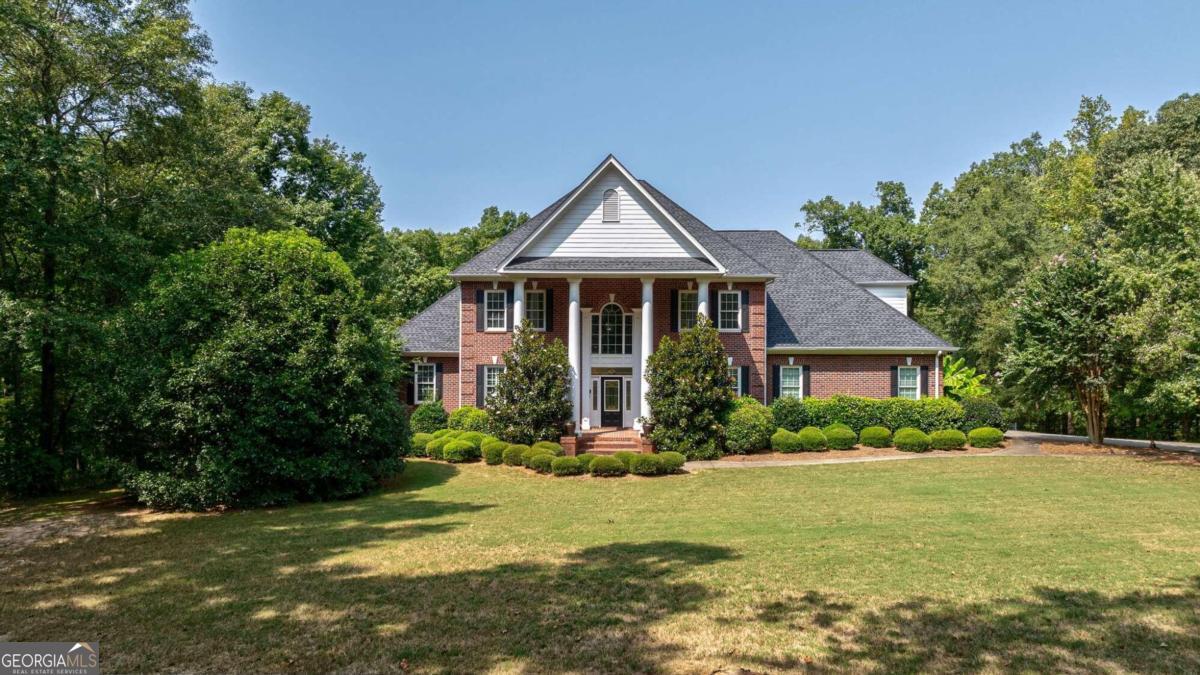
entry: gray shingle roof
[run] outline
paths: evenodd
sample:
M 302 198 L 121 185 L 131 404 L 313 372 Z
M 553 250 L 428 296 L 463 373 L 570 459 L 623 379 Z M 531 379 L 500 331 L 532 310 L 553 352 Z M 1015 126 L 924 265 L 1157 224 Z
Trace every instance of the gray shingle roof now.
M 900 313 L 829 266 L 776 231 L 720 231 L 723 237 L 744 252 L 752 255 L 764 266 L 779 276 L 768 287 L 768 348 L 820 349 L 825 348 L 899 348 L 949 350 L 954 348 L 908 317 Z
M 915 280 L 868 251 L 860 249 L 816 249 L 808 251 L 821 261 L 852 281 L 859 284 L 880 283 L 915 284 Z
M 698 258 L 644 257 L 611 258 L 607 257 L 519 257 L 507 265 L 506 270 L 594 271 L 652 270 L 657 271 L 702 271 L 713 272 L 717 269 L 708 261 Z
M 644 179 L 638 182 L 650 193 L 659 204 L 726 269 L 728 275 L 745 275 L 752 276 L 767 275 L 771 272 L 755 259 L 731 244 L 719 233 L 708 226 L 676 203 Z
M 448 352 L 457 353 L 459 349 L 459 310 L 460 290 L 457 286 L 433 304 L 412 318 L 399 329 L 399 335 L 404 341 L 404 350 L 409 353 L 436 352 Z

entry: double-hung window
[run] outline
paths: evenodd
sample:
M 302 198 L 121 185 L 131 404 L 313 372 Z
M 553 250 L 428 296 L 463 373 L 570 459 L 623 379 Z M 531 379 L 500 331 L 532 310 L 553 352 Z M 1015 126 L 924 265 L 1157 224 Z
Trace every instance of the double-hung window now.
M 784 398 L 792 398 L 799 399 L 803 398 L 802 373 L 802 366 L 782 366 L 780 369 L 780 396 Z
M 901 398 L 914 399 L 919 399 L 920 395 L 919 388 L 919 367 L 915 366 L 900 366 L 897 371 L 897 395 Z
M 695 327 L 698 320 L 698 291 L 681 291 L 678 292 L 678 324 L 680 330 L 689 329 Z
M 491 366 L 485 366 L 483 371 L 484 379 L 483 385 L 484 387 L 484 400 L 485 404 L 495 392 L 498 385 L 498 380 L 500 373 L 504 371 L 504 366 L 493 365 Z
M 414 367 L 414 404 L 420 404 L 437 399 L 436 382 L 436 373 L 435 364 L 427 363 L 417 363 Z
M 722 331 L 741 331 L 741 291 L 720 291 L 718 295 L 718 329 Z
M 507 326 L 506 316 L 507 312 L 507 292 L 503 290 L 487 290 L 484 297 L 485 301 L 485 331 L 507 331 Z
M 732 384 L 732 388 L 736 395 L 742 391 L 741 375 L 742 369 L 736 366 L 727 366 L 727 372 Z
M 541 331 L 548 330 L 547 321 L 546 292 L 543 290 L 527 291 L 525 305 L 525 317 L 528 321 L 531 328 Z

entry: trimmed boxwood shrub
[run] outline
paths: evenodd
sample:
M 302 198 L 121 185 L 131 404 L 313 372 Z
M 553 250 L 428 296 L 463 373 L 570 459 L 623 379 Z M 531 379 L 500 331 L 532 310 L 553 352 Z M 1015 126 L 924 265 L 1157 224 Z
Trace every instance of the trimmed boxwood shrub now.
M 785 429 L 791 432 L 796 432 L 810 424 L 806 405 L 802 400 L 789 397 L 775 399 L 771 404 L 772 416 L 777 427 Z
M 552 441 L 539 441 L 530 446 L 533 448 L 538 448 L 548 450 L 556 456 L 560 457 L 565 455 L 565 450 L 560 444 Z
M 661 474 L 663 470 L 661 462 L 658 456 L 654 454 L 638 454 L 630 459 L 628 468 L 632 474 L 644 476 L 652 476 Z
M 844 423 L 853 430 L 860 430 L 869 426 L 881 426 L 892 429 L 904 427 L 913 427 L 928 431 L 937 429 L 958 428 L 964 419 L 964 408 L 950 398 L 926 398 L 915 400 L 896 398 L 882 399 L 837 395 L 827 399 L 807 398 L 800 400 L 785 398 L 776 399 L 772 406 L 775 422 L 780 427 L 795 431 L 805 426 L 823 426 L 835 423 Z
M 551 471 L 556 476 L 571 476 L 583 474 L 586 470 L 577 457 L 554 457 L 551 463 Z
M 628 470 L 630 466 L 631 459 L 634 457 L 639 456 L 639 453 L 628 451 L 618 451 L 612 455 Z
M 458 439 L 445 444 L 442 451 L 443 459 L 448 462 L 457 463 L 472 461 L 479 459 L 480 455 L 479 449 L 468 441 Z
M 443 449 L 446 444 L 455 440 L 457 440 L 448 436 L 444 436 L 435 438 L 427 443 L 425 447 L 427 457 L 438 460 L 443 459 Z
M 786 453 L 794 453 L 802 450 L 800 440 L 797 434 L 784 428 L 780 428 L 771 436 L 771 447 L 775 452 Z
M 658 453 L 659 460 L 663 469 L 663 473 L 675 473 L 681 471 L 686 461 L 685 456 L 681 453 L 670 451 Z
M 552 458 L 554 455 L 545 449 L 533 448 L 531 447 L 522 453 L 522 466 L 531 467 L 532 458 L 538 455 L 550 455 Z
M 859 440 L 862 445 L 874 448 L 891 447 L 892 437 L 891 431 L 885 427 L 879 426 L 870 426 L 861 430 Z
M 431 433 L 417 433 L 413 435 L 411 443 L 412 453 L 417 456 L 425 456 L 425 445 L 434 438 Z
M 932 449 L 943 450 L 963 449 L 966 443 L 966 435 L 962 432 L 956 429 L 937 430 L 930 435 L 931 445 Z
M 529 461 L 529 468 L 539 473 L 550 473 L 553 460 L 557 459 L 554 455 L 547 452 L 541 452 L 532 456 Z
M 976 428 L 985 427 L 999 428 L 1003 426 L 1003 411 L 995 401 L 989 398 L 977 397 L 965 398 L 960 401 L 963 411 L 963 417 L 961 423 L 956 427 L 965 433 Z
M 727 452 L 738 454 L 745 454 L 767 448 L 770 444 L 770 438 L 776 427 L 771 409 L 749 396 L 743 396 L 735 399 L 726 424 L 726 436 L 725 447 Z
M 835 450 L 849 450 L 854 448 L 857 442 L 857 436 L 850 428 L 843 425 L 832 425 L 824 431 L 829 448 Z
M 432 433 L 433 438 L 440 438 L 452 434 L 454 430 L 448 429 L 440 429 Z
M 415 433 L 432 433 L 447 427 L 448 416 L 440 401 L 427 401 L 417 406 L 410 415 L 410 426 Z
M 806 427 L 796 434 L 801 450 L 806 451 L 823 451 L 827 449 L 828 442 L 826 436 L 817 427 Z
M 590 466 L 591 475 L 603 477 L 622 476 L 626 474 L 627 470 L 624 464 L 614 456 L 609 456 L 601 455 L 595 457 Z
M 970 445 L 977 448 L 992 448 L 1001 446 L 1004 436 L 1004 432 L 994 427 L 979 427 L 970 431 L 968 437 Z
M 469 405 L 457 408 L 449 414 L 447 425 L 450 429 L 475 432 L 486 433 L 491 431 L 491 417 L 487 411 Z
M 529 446 L 518 444 L 510 444 L 503 452 L 503 464 L 510 466 L 523 466 L 523 454 L 529 449 Z
M 482 444 L 481 454 L 488 465 L 500 465 L 503 461 L 503 454 L 509 445 L 503 441 L 497 440 L 488 440 Z
M 478 450 L 480 449 L 485 439 L 485 434 L 478 432 L 464 432 L 457 435 L 456 439 L 469 443 Z
M 598 455 L 590 453 L 583 453 L 576 456 L 582 467 L 584 472 L 589 471 L 592 462 Z
M 909 452 L 924 452 L 930 449 L 931 440 L 929 436 L 920 430 L 912 427 L 906 427 L 897 430 L 893 437 L 893 442 L 896 448 L 902 451 Z

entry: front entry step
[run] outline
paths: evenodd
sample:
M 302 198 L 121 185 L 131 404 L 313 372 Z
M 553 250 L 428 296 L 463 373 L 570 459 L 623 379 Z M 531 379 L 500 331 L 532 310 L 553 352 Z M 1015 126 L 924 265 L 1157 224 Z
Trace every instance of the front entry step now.
M 643 445 L 643 441 L 638 432 L 632 429 L 601 429 L 582 433 L 577 440 L 577 452 L 581 454 L 585 452 L 596 454 L 613 454 L 620 451 L 641 452 L 650 452 L 649 444 Z

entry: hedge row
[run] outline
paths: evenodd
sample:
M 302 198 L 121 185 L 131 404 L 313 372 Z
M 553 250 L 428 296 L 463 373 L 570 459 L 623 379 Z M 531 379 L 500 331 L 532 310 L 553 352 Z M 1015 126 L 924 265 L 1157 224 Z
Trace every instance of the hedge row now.
M 897 430 L 894 435 L 886 427 L 874 426 L 864 428 L 861 434 L 857 436 L 846 424 L 834 423 L 822 429 L 812 426 L 805 427 L 796 432 L 781 427 L 770 437 L 770 447 L 774 452 L 787 453 L 853 449 L 857 443 L 870 447 L 879 448 L 893 446 L 902 451 L 913 452 L 924 452 L 931 449 L 945 450 L 962 449 L 969 443 L 973 448 L 996 448 L 1003 442 L 1003 432 L 993 427 L 982 427 L 965 434 L 957 429 L 941 429 L 928 434 L 914 427 L 905 427 Z
M 913 427 L 928 432 L 940 429 L 959 428 L 964 421 L 964 410 L 960 404 L 948 398 L 927 398 L 916 400 L 898 398 L 880 399 L 839 395 L 827 399 L 807 398 L 803 399 L 779 398 L 772 403 L 771 409 L 775 425 L 795 433 L 806 427 L 826 427 L 835 423 L 843 424 L 856 432 L 868 427 L 876 426 L 894 429 Z

